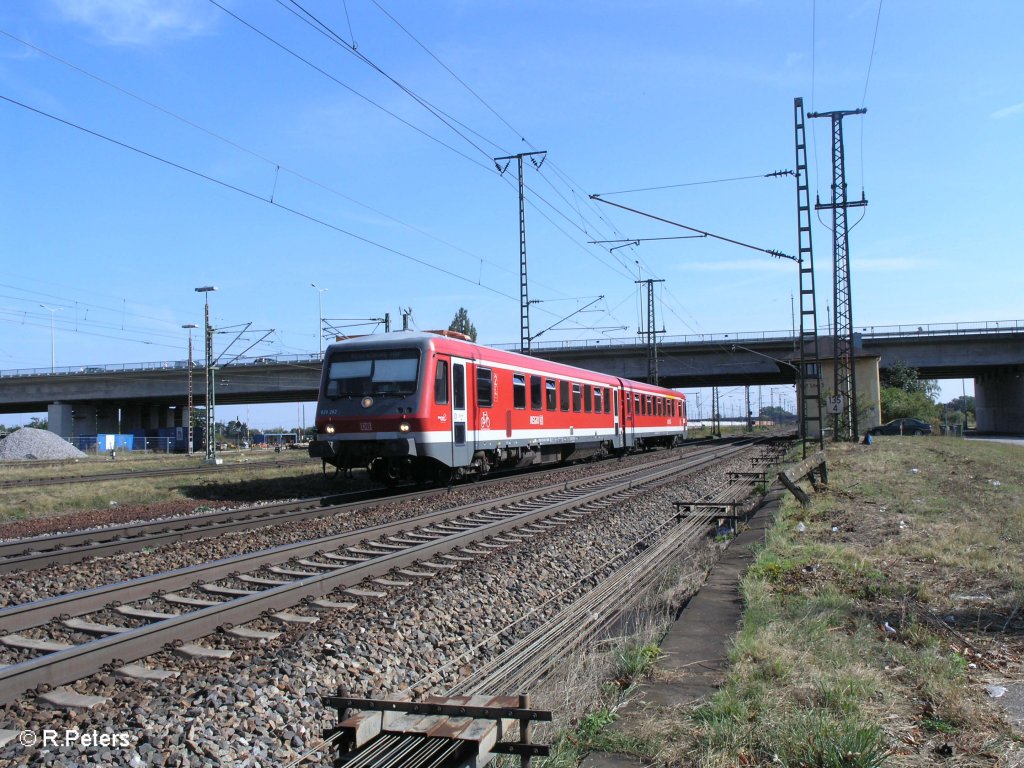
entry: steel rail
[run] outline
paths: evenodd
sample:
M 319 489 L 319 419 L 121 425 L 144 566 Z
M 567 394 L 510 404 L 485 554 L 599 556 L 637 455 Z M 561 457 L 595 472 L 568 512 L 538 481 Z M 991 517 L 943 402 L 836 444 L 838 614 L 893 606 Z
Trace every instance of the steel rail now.
M 380 555 L 360 563 L 340 566 L 329 572 L 301 578 L 259 591 L 50 653 L 0 669 L 0 702 L 12 702 L 23 690 L 60 685 L 94 673 L 106 665 L 117 665 L 153 654 L 170 643 L 177 645 L 210 634 L 218 629 L 251 621 L 269 612 L 325 596 L 340 588 L 352 587 L 368 579 L 382 576 L 396 568 L 402 568 L 615 494 L 624 490 L 642 487 L 683 471 L 691 471 L 721 457 L 714 455 L 670 461 L 641 473 L 620 471 L 609 475 L 624 475 L 602 484 L 580 482 L 578 498 L 562 500 L 401 550 Z M 46 615 L 53 619 L 69 610 L 79 615 L 103 606 L 94 604 L 96 597 L 108 604 L 113 594 L 134 593 L 134 599 L 154 595 L 154 584 L 164 576 L 180 581 L 196 574 L 178 572 L 116 585 L 109 590 L 90 590 L 92 609 L 80 606 L 84 592 L 43 601 Z M 38 626 L 41 607 L 36 603 L 0 611 L 4 626 Z M 237 558 L 218 563 L 217 569 L 238 569 Z M 481 511 L 494 507 L 494 501 L 475 506 Z M 741 450 L 732 446 L 714 454 L 726 454 Z M 281 547 L 270 551 L 279 553 L 295 547 Z M 308 545 L 323 548 L 323 540 Z M 249 558 L 250 565 L 261 557 Z
M 199 539 L 244 530 L 316 518 L 329 515 L 362 511 L 367 502 L 385 500 L 399 503 L 446 493 L 448 488 L 433 488 L 396 494 L 393 490 L 373 489 L 249 508 L 215 511 L 17 539 L 0 542 L 0 573 L 38 570 L 53 564 L 70 564 L 92 557 L 107 556 L 162 546 L 179 541 Z M 495 477 L 478 483 L 477 488 L 506 479 Z
M 377 490 L 353 492 L 354 501 L 331 504 L 327 499 L 338 499 L 339 495 L 252 507 L 201 513 L 13 540 L 0 543 L 0 573 L 41 569 L 53 564 L 71 564 L 87 558 L 136 551 L 179 541 L 210 537 L 241 530 L 245 530 L 361 510 L 367 503 L 381 500 L 408 501 L 423 496 L 426 492 L 392 495 Z
M 75 616 L 101 609 L 111 604 L 127 603 L 147 597 L 158 591 L 169 592 L 220 579 L 240 570 L 254 570 L 265 565 L 275 565 L 292 559 L 309 557 L 327 550 L 337 550 L 369 539 L 399 536 L 410 528 L 429 526 L 488 510 L 500 505 L 528 504 L 549 494 L 567 493 L 580 487 L 638 474 L 647 468 L 669 465 L 688 459 L 696 459 L 717 453 L 713 449 L 707 449 L 682 457 L 676 456 L 651 464 L 614 470 L 595 477 L 587 477 L 555 484 L 554 488 L 534 488 L 489 501 L 477 502 L 387 523 L 351 530 L 332 536 L 275 547 L 145 576 L 125 582 L 42 599 L 32 602 L 0 608 L 0 634 L 36 627 L 62 615 Z
M 603 482 L 614 482 L 620 478 L 634 476 L 644 469 L 672 465 L 684 460 L 681 456 L 638 467 L 619 469 L 594 478 L 583 478 L 546 488 L 533 489 L 482 502 L 476 502 L 391 523 L 385 523 L 313 540 L 287 544 L 91 589 L 56 596 L 0 609 L 0 633 L 9 633 L 40 625 L 62 616 L 79 616 L 102 609 L 111 604 L 122 604 L 146 598 L 157 592 L 168 592 L 227 577 L 237 572 L 249 571 L 354 545 L 372 539 L 400 535 L 413 528 L 425 528 L 459 518 L 467 517 L 502 506 L 533 502 L 551 494 L 564 493 Z M 716 451 L 703 451 L 685 457 L 699 460 L 709 455 L 716 459 Z
M 305 456 L 289 460 L 269 459 L 245 464 L 197 465 L 179 468 L 175 467 L 119 471 L 73 476 L 42 478 L 25 478 L 0 480 L 0 489 L 57 485 L 114 481 L 139 478 L 148 478 L 166 476 L 202 474 L 224 472 L 229 470 L 257 466 L 264 468 L 279 468 L 298 464 Z

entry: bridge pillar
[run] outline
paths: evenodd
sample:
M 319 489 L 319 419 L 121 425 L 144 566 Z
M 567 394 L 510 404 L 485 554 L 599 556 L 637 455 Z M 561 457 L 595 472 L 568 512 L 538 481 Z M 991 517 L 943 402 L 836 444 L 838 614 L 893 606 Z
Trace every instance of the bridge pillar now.
M 71 403 L 56 402 L 48 406 L 47 413 L 47 417 L 48 431 L 52 432 L 64 438 L 72 437 L 74 428 L 73 419 L 73 409 Z
M 975 398 L 977 431 L 982 432 L 1002 434 L 1024 434 L 1024 371 L 1015 367 L 996 372 L 982 374 L 975 378 Z

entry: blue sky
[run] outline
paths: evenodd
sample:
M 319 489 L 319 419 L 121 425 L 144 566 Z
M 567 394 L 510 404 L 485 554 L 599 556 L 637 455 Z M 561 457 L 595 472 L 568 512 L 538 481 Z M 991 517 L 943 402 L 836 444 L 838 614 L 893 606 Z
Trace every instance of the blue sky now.
M 417 329 L 445 328 L 460 305 L 466 307 L 485 344 L 519 340 L 518 212 L 513 165 L 502 177 L 490 157 L 546 149 L 543 167 L 527 166 L 527 236 L 534 333 L 601 295 L 595 307 L 543 335 L 539 341 L 634 335 L 639 321 L 637 277 L 661 279 L 656 312 L 669 335 L 789 330 L 795 265 L 711 239 L 666 240 L 613 250 L 587 241 L 674 236 L 684 232 L 588 200 L 588 194 L 666 186 L 607 199 L 766 249 L 795 253 L 795 189 L 790 177 L 698 184 L 794 168 L 793 97 L 802 95 L 809 110 L 869 109 L 845 122 L 848 195 L 870 203 L 849 237 L 855 326 L 1019 319 L 1024 282 L 1016 261 L 1024 225 L 1019 209 L 1024 117 L 1020 3 L 888 2 L 648 1 L 534 2 L 307 0 L 300 5 L 325 26 L 310 24 L 285 0 L 50 0 L 0 5 L 0 135 L 4 164 L 0 218 L 0 370 L 50 367 L 52 312 L 56 366 L 185 359 L 187 339 L 182 323 L 202 323 L 201 284 L 221 288 L 210 297 L 214 324 L 275 331 L 252 354 L 303 354 L 317 350 L 318 284 L 325 318 L 374 318 L 410 306 Z M 832 177 L 828 122 L 809 120 L 811 192 L 827 200 Z M 814 236 L 821 325 L 831 298 L 831 234 L 816 222 Z

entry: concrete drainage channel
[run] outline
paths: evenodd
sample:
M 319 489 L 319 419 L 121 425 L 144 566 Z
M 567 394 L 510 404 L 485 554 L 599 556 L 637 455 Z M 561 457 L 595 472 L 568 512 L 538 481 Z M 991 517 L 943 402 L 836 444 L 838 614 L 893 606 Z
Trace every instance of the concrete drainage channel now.
M 279 764 L 298 753 L 329 720 L 322 715 L 322 695 L 333 692 L 334 680 L 349 680 L 358 696 L 405 687 L 439 691 L 449 690 L 480 664 L 472 658 L 491 659 L 507 643 L 503 638 L 452 665 L 455 649 L 474 647 L 473 638 L 489 634 L 508 617 L 528 614 L 512 605 L 545 605 L 537 599 L 559 583 L 569 589 L 565 602 L 587 590 L 574 585 L 587 575 L 581 563 L 636 537 L 616 532 L 619 524 L 647 529 L 649 514 L 640 515 L 630 508 L 638 502 L 612 498 L 604 508 L 569 525 L 540 526 L 536 521 L 517 531 L 492 529 L 489 549 L 478 543 L 453 543 L 447 531 L 448 545 L 480 553 L 449 552 L 456 560 L 434 560 L 455 568 L 441 569 L 442 578 L 403 576 L 392 569 L 385 585 L 362 584 L 365 593 L 343 598 L 351 608 L 305 609 L 324 620 L 320 625 L 279 624 L 289 638 L 307 638 L 300 643 L 251 638 L 228 641 L 224 634 L 210 646 L 236 646 L 238 661 L 217 659 L 190 662 L 173 684 L 143 683 L 128 685 L 110 680 L 109 674 L 74 686 L 76 692 L 107 693 L 112 701 L 93 710 L 97 714 L 70 718 L 110 728 L 123 723 L 141 698 L 157 713 L 179 700 L 193 702 L 179 705 L 195 715 L 202 726 L 182 725 L 181 717 L 145 716 L 148 732 L 145 743 L 114 753 L 118 765 L 139 756 L 146 764 L 211 765 L 218 761 L 245 764 L 244 756 L 252 754 L 251 764 Z M 0 724 L 39 726 L 68 718 L 26 699 L 6 706 Z M 507 635 L 509 642 L 556 615 L 557 599 Z M 295 683 L 307 679 L 316 682 L 318 696 L 307 686 L 301 709 L 294 709 Z M 487 599 L 458 597 L 463 591 L 486 585 Z M 252 627 L 260 632 L 272 627 L 272 618 L 260 618 Z M 157 667 L 172 658 L 164 651 L 146 664 Z M 263 706 L 275 706 L 286 722 L 274 713 L 264 721 Z M 8 747 L 0 757 L 32 754 Z M 232 731 L 248 745 L 232 747 Z M 271 658 L 259 648 L 264 646 L 280 648 Z M 202 701 L 217 709 L 202 717 Z M 228 701 L 227 714 L 217 705 L 217 701 Z M 382 658 L 373 647 L 389 648 Z M 388 661 L 396 652 L 403 661 Z M 357 548 L 377 549 L 369 542 Z M 424 573 L 418 565 L 408 570 Z M 418 675 L 424 682 L 413 687 Z

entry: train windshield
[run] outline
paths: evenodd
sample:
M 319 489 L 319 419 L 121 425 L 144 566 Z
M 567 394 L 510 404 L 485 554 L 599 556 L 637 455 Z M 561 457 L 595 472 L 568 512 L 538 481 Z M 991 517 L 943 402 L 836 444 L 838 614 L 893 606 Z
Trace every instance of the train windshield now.
M 365 350 L 335 353 L 329 363 L 326 393 L 328 397 L 403 396 L 414 394 L 417 390 L 419 362 L 419 351 L 415 349 Z

